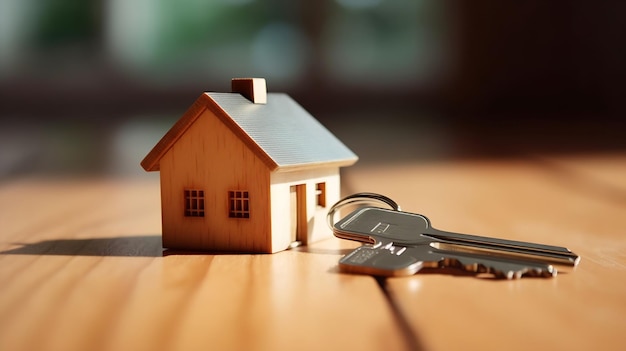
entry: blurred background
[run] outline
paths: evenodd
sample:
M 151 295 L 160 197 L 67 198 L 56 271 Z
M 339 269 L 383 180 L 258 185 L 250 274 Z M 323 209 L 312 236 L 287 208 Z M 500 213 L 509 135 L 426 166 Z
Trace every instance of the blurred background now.
M 360 155 L 361 163 L 399 162 L 407 160 L 432 161 L 471 157 L 512 157 L 532 153 L 579 153 L 625 151 L 626 103 L 626 2 L 606 1 L 591 4 L 586 1 L 526 1 L 520 2 L 429 0 L 132 0 L 0 0 L 0 180 L 32 174 L 61 175 L 105 174 L 142 176 L 139 161 L 203 91 L 230 91 L 231 77 L 265 77 L 270 91 L 288 93 Z

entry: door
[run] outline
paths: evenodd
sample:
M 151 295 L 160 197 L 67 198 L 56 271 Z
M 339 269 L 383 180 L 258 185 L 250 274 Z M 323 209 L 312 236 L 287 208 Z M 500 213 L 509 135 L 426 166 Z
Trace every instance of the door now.
M 308 234 L 306 212 L 306 184 L 299 184 L 297 185 L 290 186 L 290 204 L 291 234 L 291 239 L 294 244 L 294 246 L 307 244 Z

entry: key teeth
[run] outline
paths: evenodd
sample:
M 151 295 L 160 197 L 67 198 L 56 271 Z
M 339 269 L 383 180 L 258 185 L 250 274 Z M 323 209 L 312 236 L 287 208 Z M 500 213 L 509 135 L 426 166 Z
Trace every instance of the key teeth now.
M 506 279 L 519 279 L 523 277 L 544 277 L 548 278 L 557 276 L 557 272 L 552 266 L 548 266 L 547 269 L 526 267 L 525 269 L 521 269 L 516 271 L 508 271 L 506 275 Z
M 509 270 L 505 272 L 483 264 L 479 263 L 464 264 L 458 260 L 449 258 L 447 258 L 439 262 L 439 267 L 446 267 L 459 268 L 465 271 L 480 274 L 491 274 L 497 278 L 510 280 L 515 279 L 519 279 L 523 277 L 555 277 L 557 274 L 557 270 L 551 265 L 546 265 L 545 269 L 538 267 L 532 267 L 526 266 L 523 268 L 516 270 Z
M 557 271 L 550 265 L 546 269 L 527 267 L 517 270 L 510 270 L 505 273 L 491 268 L 489 273 L 493 274 L 499 278 L 505 278 L 509 280 L 518 279 L 525 277 L 547 277 L 545 278 L 554 277 L 557 275 Z

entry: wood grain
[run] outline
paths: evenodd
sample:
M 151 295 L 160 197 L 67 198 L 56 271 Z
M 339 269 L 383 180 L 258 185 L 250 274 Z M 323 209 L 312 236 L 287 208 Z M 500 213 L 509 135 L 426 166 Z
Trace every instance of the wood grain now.
M 352 166 L 342 174 L 343 192 L 376 191 L 394 198 L 408 211 L 423 213 L 440 229 L 566 246 L 583 257 L 579 266 L 552 279 L 527 279 L 504 281 L 434 270 L 409 277 L 376 281 L 370 277 L 337 273 L 337 260 L 356 244 L 333 239 L 272 255 L 222 255 L 170 252 L 162 253 L 160 239 L 159 175 L 139 180 L 108 179 L 80 180 L 22 179 L 0 183 L 0 350 L 172 350 L 176 349 L 281 350 L 342 350 L 465 349 L 488 350 L 514 349 L 621 350 L 626 341 L 626 237 L 623 232 L 626 227 L 626 154 L 607 155 L 535 156 L 513 159 Z
M 523 159 L 509 160 L 402 165 L 361 169 L 345 176 L 351 191 L 378 191 L 396 199 L 406 211 L 421 213 L 430 218 L 434 227 L 445 230 L 566 246 L 583 257 L 576 270 L 565 270 L 552 280 L 535 278 L 510 281 L 497 281 L 464 275 L 439 274 L 436 270 L 405 278 L 391 278 L 386 281 L 386 289 L 411 329 L 420 337 L 423 346 L 432 350 L 478 349 L 493 350 L 565 349 L 570 350 L 621 350 L 626 341 L 626 235 L 626 154 L 611 155 L 584 155 L 565 157 L 529 156 Z
M 0 242 L 0 350 L 243 350 L 320 349 L 339 350 L 352 349 L 373 350 L 385 348 L 407 349 L 406 341 L 396 326 L 393 314 L 373 278 L 343 275 L 336 272 L 336 263 L 341 254 L 354 245 L 334 239 L 310 247 L 268 255 L 219 255 L 167 252 L 163 256 L 160 244 L 159 179 L 152 178 L 147 181 L 91 180 L 57 181 L 34 179 L 8 182 L 0 185 L 0 222 L 4 225 Z

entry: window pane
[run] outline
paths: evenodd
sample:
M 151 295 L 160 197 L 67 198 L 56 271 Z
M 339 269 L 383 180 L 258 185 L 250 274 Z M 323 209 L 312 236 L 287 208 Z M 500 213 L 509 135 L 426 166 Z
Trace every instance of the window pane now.
M 204 190 L 190 190 L 186 189 L 184 192 L 184 215 L 192 217 L 204 217 Z

